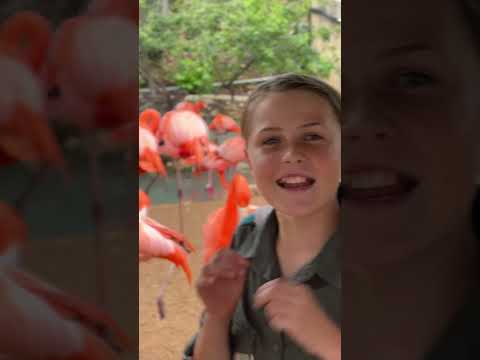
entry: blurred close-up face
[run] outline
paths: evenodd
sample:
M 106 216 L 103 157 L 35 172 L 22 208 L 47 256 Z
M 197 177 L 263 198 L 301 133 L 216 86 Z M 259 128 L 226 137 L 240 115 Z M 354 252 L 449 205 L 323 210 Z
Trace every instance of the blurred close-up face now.
M 292 90 L 283 92 L 272 93 L 254 103 L 249 118 L 249 132 L 247 142 L 247 153 L 252 172 L 259 191 L 269 203 L 279 212 L 287 216 L 296 217 L 308 216 L 335 206 L 341 170 L 341 137 L 339 121 L 329 103 L 321 96 L 308 91 L 298 90 Z
M 480 119 L 477 76 L 480 72 L 473 36 L 467 26 L 457 1 L 388 1 L 375 0 L 367 5 L 369 16 L 361 16 L 366 10 L 362 2 L 350 2 L 342 20 L 346 24 L 342 37 L 344 48 L 342 55 L 343 124 L 342 177 L 345 193 L 342 203 L 342 227 L 345 237 L 343 256 L 347 263 L 361 265 L 376 265 L 408 260 L 412 256 L 433 248 L 454 247 L 470 229 L 471 208 L 475 187 L 478 124 Z

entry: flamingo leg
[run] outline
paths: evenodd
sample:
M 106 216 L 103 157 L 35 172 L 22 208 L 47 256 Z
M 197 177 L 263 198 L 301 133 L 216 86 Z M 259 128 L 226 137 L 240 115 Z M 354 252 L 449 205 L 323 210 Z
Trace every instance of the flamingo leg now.
M 151 189 L 155 183 L 158 179 L 160 174 L 158 173 L 156 173 L 154 177 L 149 183 L 146 187 L 145 190 L 146 193 L 148 194 Z
M 184 233 L 183 209 L 183 199 L 184 195 L 183 186 L 183 179 L 181 171 L 181 165 L 179 161 L 175 161 L 176 169 L 176 184 L 177 188 L 178 204 L 179 224 L 179 228 L 181 233 Z
M 160 284 L 160 289 L 159 294 L 157 298 L 157 308 L 161 320 L 165 317 L 165 309 L 164 302 L 163 298 L 166 290 L 172 278 L 176 268 L 175 264 L 170 264 L 167 273 Z M 179 224 L 180 232 L 184 234 L 183 209 L 183 180 L 181 172 L 181 165 L 179 161 L 175 161 L 176 173 L 176 180 L 178 200 Z
M 164 294 L 165 294 L 168 287 L 171 282 L 171 278 L 173 277 L 174 271 L 176 268 L 175 264 L 170 264 L 166 275 L 160 286 L 160 289 L 157 298 L 157 309 L 159 316 L 161 320 L 165 318 L 166 315 L 164 299 Z
M 208 179 L 206 187 L 206 192 L 207 190 L 209 200 L 211 200 L 213 199 L 215 190 L 213 184 L 213 169 L 209 169 L 208 172 Z

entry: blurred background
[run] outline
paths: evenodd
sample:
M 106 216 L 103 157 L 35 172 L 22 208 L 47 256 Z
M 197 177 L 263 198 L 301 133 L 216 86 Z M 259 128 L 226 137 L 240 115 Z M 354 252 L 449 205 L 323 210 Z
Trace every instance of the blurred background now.
M 73 107 L 65 106 L 64 95 L 78 84 L 46 77 L 44 71 L 54 60 L 52 42 L 66 20 L 85 14 L 93 0 L 75 0 L 58 2 L 26 0 L 8 0 L 0 3 L 1 58 L 9 57 L 8 44 L 20 48 L 19 53 L 28 54 L 41 36 L 45 35 L 45 43 L 37 49 L 42 53 L 39 71 L 29 71 L 30 83 L 39 87 L 20 86 L 22 77 L 11 74 L 9 82 L 0 93 L 1 117 L 8 113 L 9 100 L 28 103 L 29 96 L 37 90 L 40 101 L 37 115 L 51 136 L 49 146 L 54 143 L 66 167 L 46 161 L 40 145 L 42 134 L 24 118 L 1 119 L 2 125 L 8 122 L 20 124 L 17 129 L 27 129 L 9 144 L 10 139 L 3 137 L 5 128 L 1 127 L 0 160 L 0 201 L 12 207 L 25 227 L 26 235 L 19 254 L 17 269 L 29 273 L 80 301 L 106 314 L 115 321 L 131 340 L 129 352 L 122 354 L 120 358 L 136 358 L 138 339 L 138 300 L 136 293 L 138 286 L 138 252 L 136 215 L 137 201 L 137 175 L 135 169 L 136 141 L 118 141 L 113 138 L 114 129 L 129 121 L 110 113 L 111 126 L 104 127 L 97 122 L 100 118 L 74 116 L 84 108 L 77 104 Z M 94 52 L 82 57 L 92 65 L 89 79 L 83 83 L 87 94 L 97 91 L 88 80 L 100 78 Z M 132 20 L 124 17 L 118 21 L 136 37 L 136 11 Z M 138 46 L 136 42 L 123 42 L 122 54 L 135 53 Z M 66 318 L 74 317 L 73 322 L 85 321 L 80 315 L 66 311 Z M 61 312 L 70 306 L 75 307 L 71 301 L 57 305 Z M 0 242 L 11 234 L 2 227 Z M 33 24 L 14 17 L 19 14 L 33 20 Z M 38 22 L 48 24 L 39 37 Z M 115 10 L 111 7 L 101 15 L 97 14 L 99 21 L 104 21 L 103 15 Z M 88 43 L 80 43 L 78 57 L 84 53 L 82 45 L 88 47 Z M 136 68 L 131 67 L 131 72 L 135 74 L 133 85 L 136 93 Z M 137 114 L 137 100 L 136 95 L 131 105 Z M 99 326 L 95 331 L 108 337 L 103 328 Z M 111 42 L 103 41 L 104 49 L 111 49 Z M 7 31 L 4 26 L 9 20 L 13 30 Z M 22 55 L 17 60 L 14 55 L 11 59 L 22 65 Z M 7 227 L 6 220 L 1 213 L 1 225 Z M 23 139 L 25 143 L 12 152 Z M 89 42 L 98 41 L 93 35 Z M 0 67 L 3 79 L 5 69 Z M 133 117 L 130 121 L 135 124 L 137 119 Z M 36 333 L 49 327 L 45 326 Z

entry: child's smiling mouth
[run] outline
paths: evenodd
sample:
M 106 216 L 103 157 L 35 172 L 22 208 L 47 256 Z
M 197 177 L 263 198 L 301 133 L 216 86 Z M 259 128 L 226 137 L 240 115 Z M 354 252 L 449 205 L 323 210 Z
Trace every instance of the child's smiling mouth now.
M 346 173 L 343 178 L 343 200 L 366 203 L 381 202 L 389 202 L 401 199 L 410 194 L 417 186 L 419 182 L 415 177 L 406 174 L 388 170 L 375 169 L 367 170 L 351 171 Z
M 304 191 L 310 189 L 314 184 L 317 181 L 311 177 L 303 175 L 297 174 L 291 174 L 280 177 L 275 183 L 283 189 L 291 191 Z

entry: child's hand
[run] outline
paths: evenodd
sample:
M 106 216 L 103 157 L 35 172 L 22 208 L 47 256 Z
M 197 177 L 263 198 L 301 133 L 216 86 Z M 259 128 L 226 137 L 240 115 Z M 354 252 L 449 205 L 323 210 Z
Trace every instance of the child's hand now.
M 326 359 L 333 359 L 340 358 L 340 331 L 332 321 L 327 316 L 316 300 L 311 290 L 306 286 L 290 282 L 284 279 L 279 278 L 271 281 L 265 284 L 258 289 L 255 295 L 254 304 L 256 308 L 263 308 L 270 325 L 274 330 L 283 331 L 307 351 L 313 354 Z
M 249 265 L 248 261 L 241 256 L 230 249 L 220 251 L 211 262 L 204 267 L 197 283 L 197 291 L 205 306 L 208 316 L 217 318 L 230 321 L 243 290 L 247 269 Z

